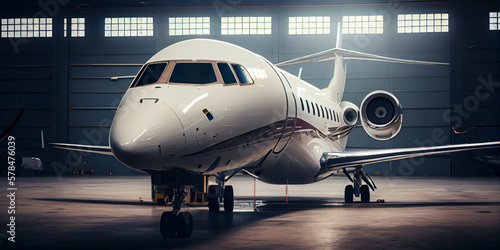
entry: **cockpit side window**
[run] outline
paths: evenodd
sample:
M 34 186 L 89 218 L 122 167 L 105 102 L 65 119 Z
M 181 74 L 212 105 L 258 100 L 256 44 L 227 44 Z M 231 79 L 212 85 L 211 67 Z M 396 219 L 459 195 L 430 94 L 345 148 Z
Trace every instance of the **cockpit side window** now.
M 207 84 L 217 82 L 217 80 L 214 69 L 211 63 L 191 63 L 177 62 L 173 70 L 169 81 L 170 83 L 193 84 Z
M 236 79 L 228 63 L 224 63 L 221 62 L 217 63 L 218 66 L 224 82 L 226 84 L 232 84 L 237 83 Z
M 253 81 L 246 69 L 242 66 L 237 64 L 231 64 L 231 65 L 237 76 L 240 83 L 243 84 L 248 84 L 253 83 Z
M 167 61 L 163 63 L 155 63 L 149 64 L 142 68 L 142 69 L 139 74 L 136 78 L 134 84 L 131 86 L 137 87 L 155 83 L 157 83 L 160 78 L 162 75 L 167 65 Z

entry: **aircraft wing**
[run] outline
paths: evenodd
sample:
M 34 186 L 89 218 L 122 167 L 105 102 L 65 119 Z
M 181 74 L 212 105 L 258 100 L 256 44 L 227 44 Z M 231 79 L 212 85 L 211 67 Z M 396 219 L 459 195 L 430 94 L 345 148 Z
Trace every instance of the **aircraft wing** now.
M 486 149 L 500 147 L 500 141 L 495 142 L 462 144 L 441 146 L 392 149 L 369 150 L 338 152 L 327 152 L 323 153 L 322 166 L 327 168 L 329 170 L 341 169 L 341 168 L 361 166 L 371 164 L 417 157 L 436 154 L 456 152 L 473 150 Z
M 83 145 L 77 144 L 57 143 L 49 143 L 54 146 L 54 148 L 66 150 L 84 152 L 100 154 L 105 155 L 113 155 L 110 146 L 101 146 Z
M 412 64 L 429 65 L 449 65 L 449 63 L 423 61 L 393 58 L 387 57 L 366 53 L 349 50 L 340 48 L 334 48 L 327 50 L 313 54 L 289 60 L 276 64 L 278 67 L 293 65 L 302 63 L 317 62 L 332 60 L 336 58 L 341 56 L 345 60 L 361 60 L 376 61 L 396 63 Z

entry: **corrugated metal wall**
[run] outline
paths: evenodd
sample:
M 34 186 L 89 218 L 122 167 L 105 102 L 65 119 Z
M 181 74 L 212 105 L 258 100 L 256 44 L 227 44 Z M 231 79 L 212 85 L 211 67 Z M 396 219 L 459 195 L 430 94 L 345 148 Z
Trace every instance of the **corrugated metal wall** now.
M 204 7 L 196 7 L 196 2 L 187 1 L 184 6 L 169 8 L 158 2 L 163 8 L 120 8 L 112 2 L 91 3 L 89 8 L 79 8 L 77 3 L 60 5 L 54 20 L 54 38 L 31 38 L 25 40 L 0 39 L 0 126 L 3 130 L 12 122 L 20 109 L 26 110 L 17 128 L 13 131 L 24 154 L 42 157 L 47 166 L 54 162 L 54 171 L 61 171 L 67 164 L 70 168 L 93 169 L 97 173 L 129 174 L 133 173 L 111 157 L 87 155 L 40 149 L 40 130 L 44 131 L 46 141 L 107 145 L 109 127 L 116 107 L 130 83 L 130 79 L 109 80 L 112 76 L 135 75 L 143 63 L 159 50 L 169 45 L 196 36 L 168 36 L 168 17 L 185 16 L 209 16 L 211 20 L 211 35 L 203 37 L 227 41 L 244 47 L 276 62 L 335 47 L 337 24 L 345 15 L 384 15 L 384 35 L 343 35 L 343 48 L 388 56 L 412 59 L 451 62 L 451 66 L 425 66 L 353 61 L 348 63 L 348 75 L 345 99 L 359 105 L 368 92 L 379 89 L 393 92 L 402 102 L 404 110 L 403 129 L 395 139 L 381 142 L 373 140 L 358 125 L 351 134 L 348 146 L 364 148 L 409 147 L 422 145 L 460 143 L 465 141 L 461 136 L 452 133 L 453 122 L 442 117 L 455 104 L 463 104 L 464 97 L 473 96 L 481 75 L 499 82 L 499 31 L 488 31 L 488 12 L 495 10 L 489 2 L 455 5 L 447 2 L 343 4 L 290 6 L 280 1 L 269 3 L 254 2 L 255 6 L 245 6 L 246 2 L 215 8 L 211 3 Z M 477 164 L 469 153 L 452 156 L 431 156 L 416 160 L 373 165 L 367 168 L 369 174 L 415 175 L 464 175 L 487 174 L 489 171 L 477 172 Z M 450 13 L 450 33 L 396 34 L 396 15 L 407 13 Z M 238 36 L 220 36 L 220 20 L 220 16 L 271 16 L 273 21 L 272 35 Z M 104 17 L 154 17 L 155 28 L 153 37 L 104 37 Z M 451 118 L 462 117 L 462 123 L 500 125 L 500 96 L 497 85 L 489 97 L 478 101 L 479 105 L 468 117 L 453 112 Z M 289 16 L 330 16 L 332 29 L 329 35 L 288 36 L 288 20 Z M 327 86 L 333 74 L 333 61 L 303 65 L 302 78 L 321 88 Z M 63 17 L 86 17 L 86 36 L 82 38 L 66 38 L 62 36 Z M 43 9 L 34 2 L 29 8 L 21 9 L 10 6 L 1 9 L 1 18 L 28 17 Z M 500 140 L 499 127 L 485 126 L 474 130 L 473 141 Z M 286 68 L 293 74 L 297 74 L 300 66 Z

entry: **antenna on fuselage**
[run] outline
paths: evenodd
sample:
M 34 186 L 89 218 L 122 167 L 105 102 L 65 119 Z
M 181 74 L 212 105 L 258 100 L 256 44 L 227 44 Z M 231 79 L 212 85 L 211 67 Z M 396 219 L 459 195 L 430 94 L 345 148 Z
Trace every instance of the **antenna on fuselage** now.
M 298 74 L 298 78 L 301 79 L 301 77 L 303 68 L 302 66 L 299 70 Z

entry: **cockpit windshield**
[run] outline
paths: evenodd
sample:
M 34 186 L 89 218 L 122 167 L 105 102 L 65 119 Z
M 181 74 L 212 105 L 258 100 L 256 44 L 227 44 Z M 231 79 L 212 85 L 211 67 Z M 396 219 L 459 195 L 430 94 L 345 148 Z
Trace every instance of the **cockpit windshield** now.
M 171 76 L 169 82 L 173 83 L 202 84 L 207 84 L 212 83 L 217 81 L 217 80 L 212 63 L 176 63 Z
M 139 87 L 154 84 L 200 84 L 204 85 L 209 84 L 240 85 L 254 84 L 252 77 L 242 65 L 227 62 L 215 61 L 200 61 L 174 60 L 172 61 L 150 63 L 141 68 L 131 87 Z
M 166 61 L 165 63 L 159 63 L 149 64 L 145 66 L 139 74 L 139 76 L 136 80 L 133 86 L 137 87 L 155 83 L 157 83 L 162 75 L 167 65 Z

